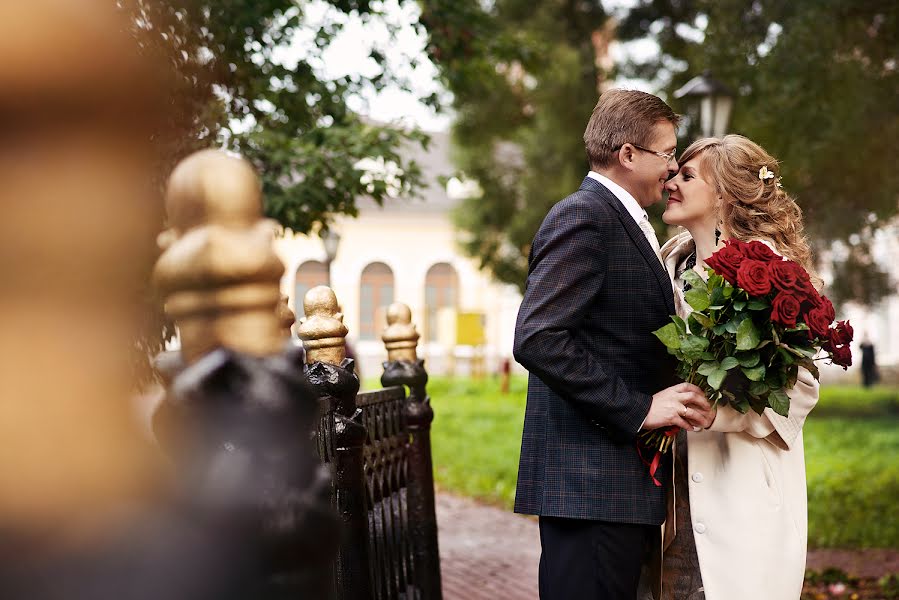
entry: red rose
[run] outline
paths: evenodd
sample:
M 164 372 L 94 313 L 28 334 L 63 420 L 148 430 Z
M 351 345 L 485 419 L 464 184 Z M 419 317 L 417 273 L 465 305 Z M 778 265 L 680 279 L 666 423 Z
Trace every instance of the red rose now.
M 801 300 L 805 300 L 811 293 L 807 290 L 812 286 L 806 285 L 805 281 L 810 281 L 806 272 L 800 265 L 790 260 L 781 260 L 768 263 L 768 271 L 773 285 L 779 290 L 788 292 L 796 296 Z
M 747 258 L 764 262 L 778 261 L 782 258 L 777 254 L 767 245 L 761 241 L 753 240 L 743 245 L 743 255 Z
M 831 324 L 835 319 L 835 310 L 833 305 L 831 301 L 824 295 L 819 296 L 819 301 L 818 308 L 824 311 L 825 316 L 827 317 Z
M 741 248 L 744 245 L 738 241 L 732 240 L 727 240 L 724 247 L 713 253 L 711 257 L 705 259 L 705 263 L 732 285 L 736 285 L 737 279 L 737 271 L 744 258 Z
M 820 306 L 812 309 L 805 315 L 805 321 L 809 328 L 812 336 L 822 339 L 829 338 L 829 328 L 833 320 L 828 315 L 824 307 Z
M 845 369 L 852 364 L 852 356 L 850 347 L 847 344 L 842 346 L 839 346 L 832 349 L 831 359 L 834 364 L 841 366 Z
M 829 333 L 829 339 L 833 346 L 838 346 L 848 344 L 853 340 L 854 330 L 848 321 L 839 321 L 834 329 L 831 329 Z
M 737 279 L 738 285 L 746 291 L 751 296 L 761 297 L 767 295 L 771 290 L 771 284 L 766 263 L 761 261 L 745 258 L 741 263 L 737 272 Z
M 771 320 L 776 323 L 789 327 L 796 327 L 796 320 L 799 315 L 801 306 L 800 300 L 794 296 L 785 292 L 780 292 L 774 299 L 772 303 Z

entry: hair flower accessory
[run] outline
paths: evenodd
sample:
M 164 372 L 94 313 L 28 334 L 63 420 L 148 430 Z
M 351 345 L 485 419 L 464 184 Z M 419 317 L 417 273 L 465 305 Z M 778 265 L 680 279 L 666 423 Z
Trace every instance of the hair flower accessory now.
M 758 174 L 759 179 L 764 182 L 766 180 L 775 178 L 775 175 L 773 171 L 768 170 L 767 166 L 762 166 Z

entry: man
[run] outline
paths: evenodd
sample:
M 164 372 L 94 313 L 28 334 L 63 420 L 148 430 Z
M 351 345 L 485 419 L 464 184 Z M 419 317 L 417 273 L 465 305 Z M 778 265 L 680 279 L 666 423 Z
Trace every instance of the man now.
M 584 135 L 591 170 L 578 191 L 552 207 L 533 241 L 526 291 L 516 325 L 514 357 L 530 371 L 528 395 L 515 506 L 516 512 L 539 515 L 541 541 L 540 596 L 543 600 L 580 598 L 633 600 L 646 550 L 655 541 L 666 512 L 665 488 L 655 485 L 636 449 L 638 431 L 674 425 L 690 429 L 710 426 L 714 414 L 701 389 L 686 383 L 676 384 L 673 359 L 651 332 L 667 323 L 675 311 L 671 282 L 658 257 L 658 244 L 643 208 L 661 200 L 665 182 L 677 169 L 675 158 L 677 115 L 659 98 L 639 91 L 609 90 L 598 101 Z M 670 480 L 670 466 L 665 463 L 656 475 L 658 481 Z

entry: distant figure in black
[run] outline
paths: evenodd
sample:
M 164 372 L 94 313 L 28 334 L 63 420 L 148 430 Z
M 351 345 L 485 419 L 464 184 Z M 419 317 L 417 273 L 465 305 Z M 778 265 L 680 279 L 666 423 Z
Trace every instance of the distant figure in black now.
M 870 387 L 876 383 L 879 379 L 875 357 L 875 348 L 873 344 L 870 340 L 867 334 L 865 334 L 860 345 L 861 353 L 862 384 L 866 388 Z

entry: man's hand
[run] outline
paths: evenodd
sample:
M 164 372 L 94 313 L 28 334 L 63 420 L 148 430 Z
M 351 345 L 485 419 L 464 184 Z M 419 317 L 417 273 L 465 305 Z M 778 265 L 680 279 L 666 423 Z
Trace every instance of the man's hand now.
M 702 390 L 693 384 L 682 383 L 663 390 L 653 395 L 651 406 L 643 425 L 643 429 L 648 430 L 668 427 L 673 425 L 688 430 L 696 431 L 709 427 L 715 419 L 716 414 Z

